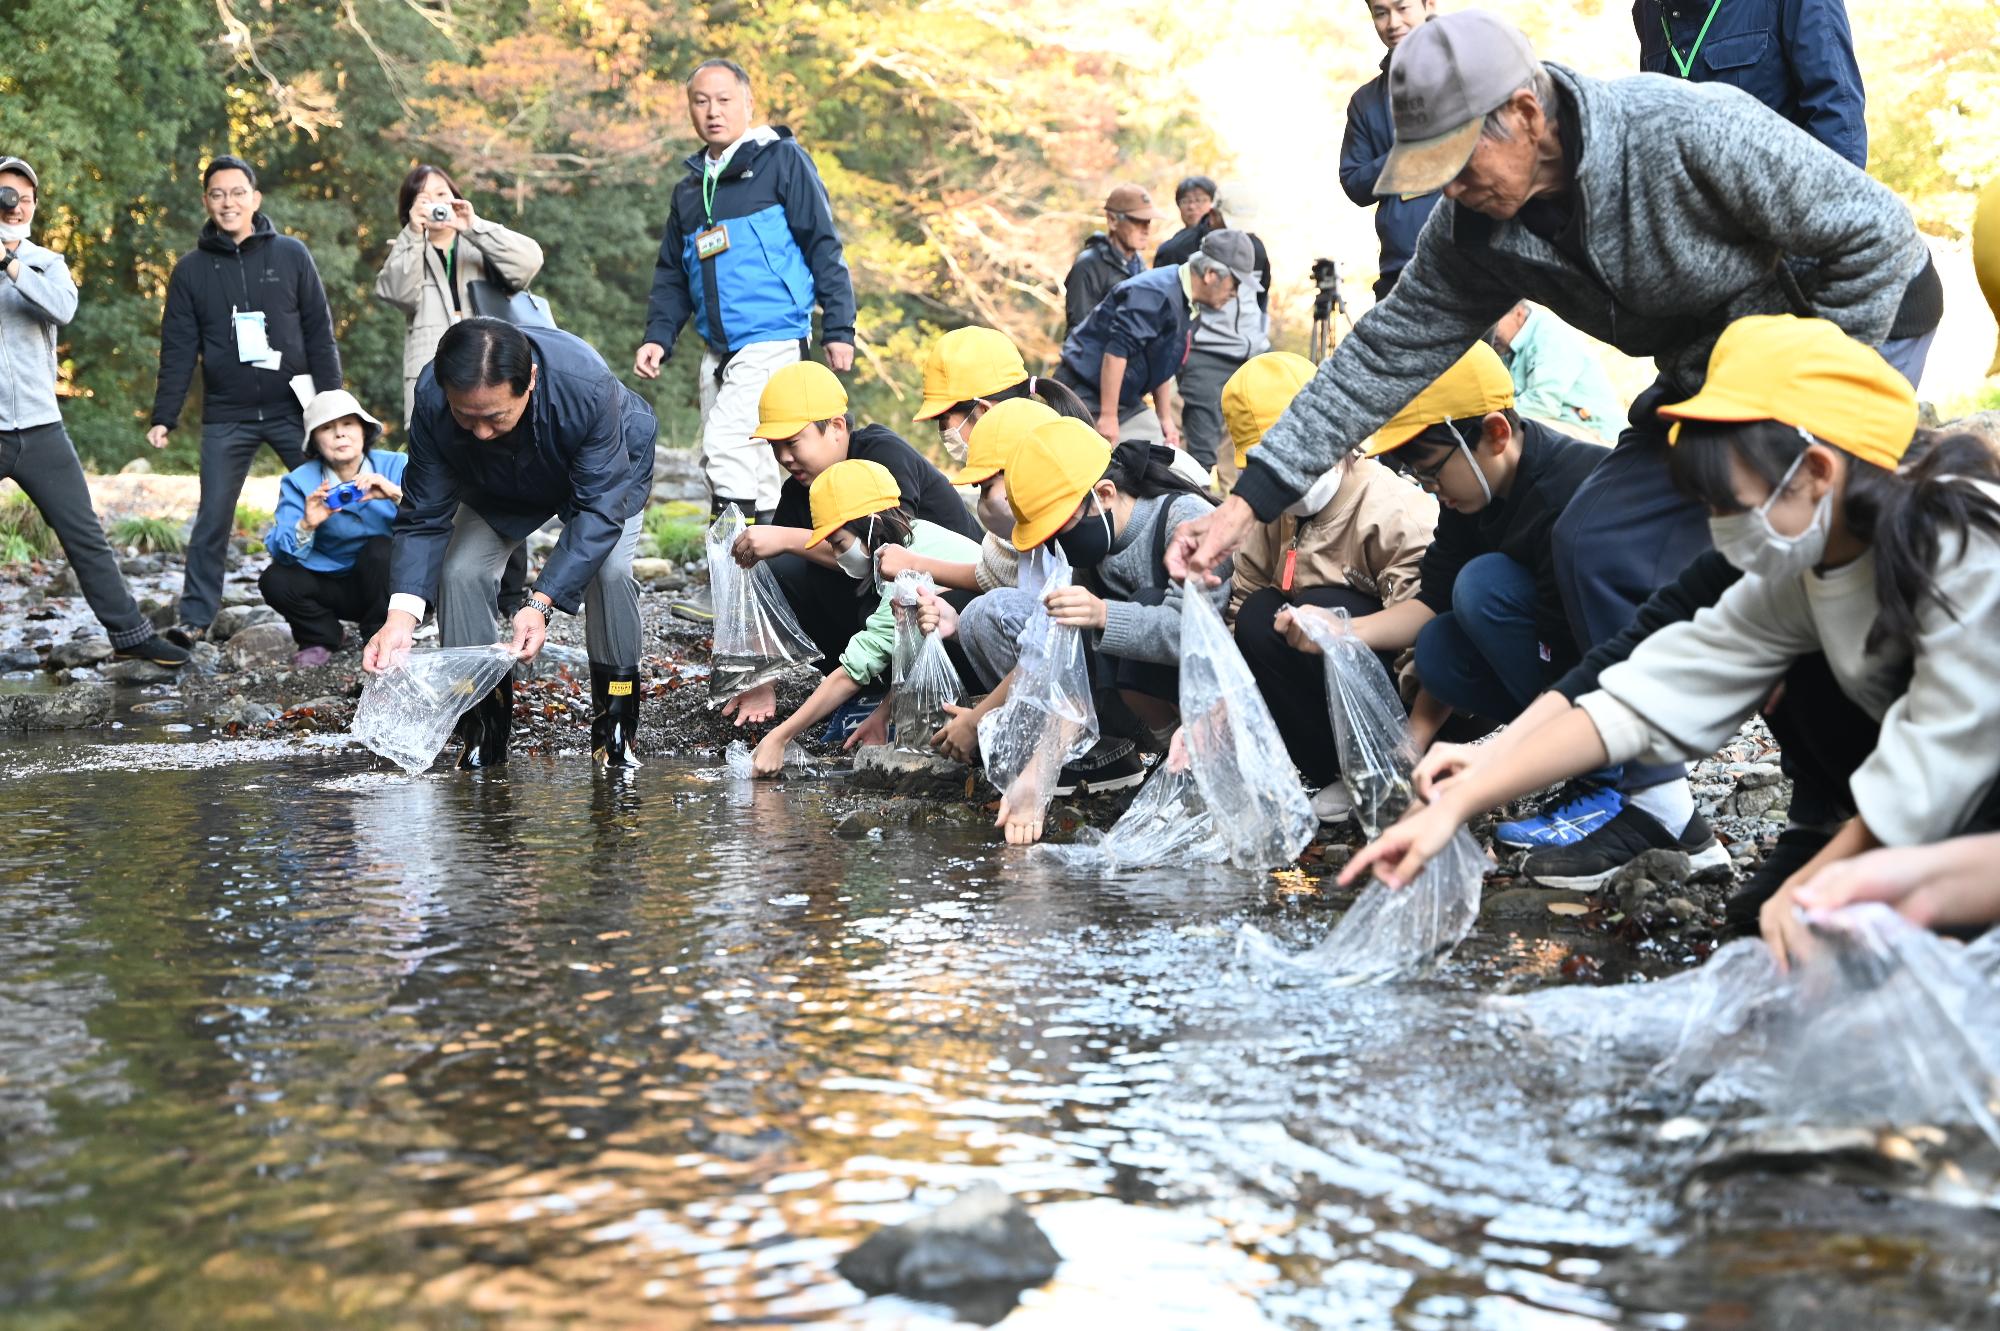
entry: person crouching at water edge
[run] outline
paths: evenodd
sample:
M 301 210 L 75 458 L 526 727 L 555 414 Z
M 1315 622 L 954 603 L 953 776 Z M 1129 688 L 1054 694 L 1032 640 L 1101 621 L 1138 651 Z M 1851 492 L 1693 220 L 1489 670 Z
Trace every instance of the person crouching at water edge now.
M 880 463 L 854 457 L 834 464 L 816 476 L 809 489 L 812 526 L 805 549 L 826 546 L 853 589 L 849 595 L 872 608 L 838 654 L 838 667 L 826 675 L 809 699 L 761 740 L 753 754 L 753 772 L 760 777 L 776 775 L 782 768 L 786 746 L 806 729 L 836 712 L 872 685 L 887 681 L 895 644 L 893 585 L 878 571 L 882 552 L 899 548 L 928 559 L 970 564 L 980 551 L 973 539 L 914 515 L 899 490 L 895 475 Z M 886 695 L 865 722 L 846 736 L 844 747 L 887 742 L 888 699 Z
M 512 646 L 525 662 L 542 649 L 551 613 L 584 610 L 592 692 L 592 749 L 597 762 L 613 767 L 638 765 L 631 745 L 638 726 L 641 625 L 638 592 L 631 570 L 652 477 L 657 422 L 649 404 L 618 382 L 597 352 L 569 333 L 473 317 L 449 328 L 417 385 L 402 506 L 394 529 L 388 617 L 364 652 L 364 669 L 379 673 L 405 653 L 430 603 L 436 602 L 443 647 L 484 645 L 502 638 L 495 607 L 501 573 L 512 551 L 553 516 L 563 519 L 563 531 L 512 624 Z M 460 721 L 460 767 L 485 767 L 505 761 L 512 714 L 512 681 L 507 679 Z
M 1715 549 L 1746 574 L 1690 620 L 1659 628 L 1571 705 L 1559 693 L 1546 695 L 1493 745 L 1433 749 L 1416 771 L 1418 790 L 1430 800 L 1354 858 L 1341 877 L 1349 883 L 1371 866 L 1386 883 L 1405 884 L 1469 817 L 1609 761 L 1652 755 L 1677 763 L 1713 753 L 1803 657 L 1823 652 L 1832 678 L 1863 715 L 1805 757 L 1834 769 L 1812 773 L 1817 784 L 1844 780 L 1858 811 L 1763 906 L 1762 931 L 1783 962 L 1806 943 L 1797 892 L 1828 868 L 1880 846 L 1913 847 L 1965 831 L 2000 829 L 2000 750 L 1992 741 L 2000 722 L 2000 513 L 2000 457 L 1976 436 L 1916 436 L 1917 406 L 1911 384 L 1879 355 L 1824 320 L 1754 316 L 1733 323 L 1716 343 L 1702 391 L 1659 412 L 1675 422 L 1668 465 L 1677 488 L 1708 507 Z
M 299 648 L 293 664 L 302 669 L 325 665 L 344 638 L 343 619 L 357 624 L 364 639 L 380 630 L 387 614 L 391 532 L 403 494 L 400 483 L 408 460 L 405 454 L 374 448 L 383 428 L 345 389 L 316 394 L 306 410 L 304 452 L 308 460 L 283 478 L 275 519 L 265 542 L 272 559 L 258 582 L 264 600 L 284 617 Z

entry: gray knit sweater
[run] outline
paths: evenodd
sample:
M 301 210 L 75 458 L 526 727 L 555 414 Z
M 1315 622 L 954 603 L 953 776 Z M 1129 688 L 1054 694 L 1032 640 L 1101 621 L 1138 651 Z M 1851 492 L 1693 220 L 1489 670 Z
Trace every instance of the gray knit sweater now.
M 1737 88 L 1646 74 L 1603 82 L 1550 63 L 1548 70 L 1574 102 L 1582 148 L 1572 187 L 1580 194 L 1588 272 L 1516 220 L 1496 221 L 1446 202 L 1434 210 L 1392 294 L 1363 317 L 1264 438 L 1234 490 L 1266 521 L 1446 370 L 1522 297 L 1546 306 L 1565 322 L 1633 356 L 1652 356 L 1671 391 L 1690 395 L 1703 381 L 1712 344 L 1728 323 L 1746 315 L 1796 312 L 1777 276 L 1785 256 L 1817 261 L 1797 266 L 1800 285 L 1813 310 L 1871 346 L 1883 342 L 1908 288 L 1927 263 L 1927 250 L 1906 207 L 1893 192 Z
M 1158 545 L 1154 529 L 1164 513 L 1175 527 L 1214 511 L 1208 501 L 1189 493 L 1137 500 L 1121 537 L 1095 572 L 1107 597 L 1106 624 L 1096 644 L 1106 655 L 1161 664 L 1179 664 L 1181 585 L 1170 581 L 1153 556 Z M 1216 571 L 1223 581 L 1208 593 L 1219 615 L 1226 608 L 1230 590 L 1230 566 L 1227 560 Z M 1143 589 L 1165 587 L 1165 600 L 1148 606 L 1129 600 Z

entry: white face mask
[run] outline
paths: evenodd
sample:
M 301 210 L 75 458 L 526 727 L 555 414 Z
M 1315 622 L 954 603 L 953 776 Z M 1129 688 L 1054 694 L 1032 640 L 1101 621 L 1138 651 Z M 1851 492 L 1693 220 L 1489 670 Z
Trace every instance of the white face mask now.
M 0 242 L 13 243 L 27 240 L 29 234 L 29 226 L 25 224 L 0 223 Z
M 977 515 L 984 529 L 1003 540 L 1010 538 L 1015 524 L 1014 515 L 1005 493 L 998 484 L 984 490 L 976 505 Z
M 851 540 L 845 549 L 835 555 L 837 567 L 849 577 L 858 581 L 867 582 L 872 580 L 874 572 L 874 556 L 868 545 L 872 539 L 875 520 L 871 515 L 868 538 Z
M 1786 491 L 1806 457 L 1801 453 L 1769 496 L 1759 507 L 1741 513 L 1709 518 L 1713 546 L 1729 563 L 1744 573 L 1774 581 L 1801 576 L 1823 562 L 1830 532 L 1832 488 L 1822 496 L 1806 529 L 1794 537 L 1778 533 L 1769 522 L 1768 511 Z
M 1289 515 L 1300 518 L 1309 518 L 1323 511 L 1332 501 L 1339 489 L 1345 467 L 1337 466 L 1319 477 L 1306 492 L 1284 510 Z
M 962 466 L 967 456 L 968 445 L 962 433 L 961 427 L 953 426 L 940 431 L 940 441 L 953 462 Z

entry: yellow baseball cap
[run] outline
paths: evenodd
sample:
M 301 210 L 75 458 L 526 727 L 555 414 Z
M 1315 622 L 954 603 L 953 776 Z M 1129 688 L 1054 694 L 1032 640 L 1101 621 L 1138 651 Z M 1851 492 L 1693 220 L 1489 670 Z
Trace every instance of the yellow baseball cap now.
M 1256 446 L 1302 388 L 1316 374 L 1316 365 L 1296 353 L 1268 352 L 1249 359 L 1232 374 L 1223 387 L 1220 403 L 1222 417 L 1234 445 L 1236 466 L 1240 471 L 1246 464 L 1248 450 Z
M 1972 229 L 1974 266 L 1978 283 L 1995 318 L 2000 320 L 2000 175 L 1983 186 L 1978 197 Z M 1995 359 L 1987 372 L 1988 376 L 2000 374 L 2000 345 L 1996 345 Z
M 934 418 L 956 404 L 991 395 L 1027 380 L 1029 375 L 1017 346 L 1003 333 L 988 327 L 968 326 L 944 334 L 932 346 L 926 358 L 923 373 L 923 402 L 913 419 L 921 421 Z
M 807 546 L 818 545 L 835 529 L 852 520 L 900 506 L 902 499 L 895 477 L 885 466 L 867 459 L 846 459 L 828 468 L 815 479 L 809 489 L 810 516 L 814 525 Z
M 1022 441 L 1036 429 L 1061 418 L 1052 408 L 1037 400 L 1021 398 L 998 403 L 978 419 L 967 438 L 966 463 L 952 479 L 954 485 L 976 485 L 1005 470 L 1011 457 Z
M 759 397 L 759 420 L 753 438 L 768 440 L 788 440 L 795 437 L 808 425 L 845 414 L 848 404 L 847 391 L 830 369 L 817 361 L 801 360 L 782 368 L 771 375 Z
M 1915 389 L 1877 351 L 1851 338 L 1830 321 L 1786 315 L 1744 317 L 1729 325 L 1715 343 L 1703 388 L 1689 400 L 1658 408 L 1661 416 L 1675 421 L 1740 422 L 1775 420 L 1804 430 L 1858 458 L 1888 470 L 1897 468 L 1918 426 Z M 1669 430 L 1669 443 L 1678 441 L 1679 425 Z
M 1073 515 L 1092 487 L 1103 477 L 1110 464 L 1111 448 L 1092 427 L 1074 418 L 1062 417 L 1039 427 L 1020 442 L 1007 466 L 1009 502 L 1017 522 L 1010 541 L 1022 552 L 1035 547 L 1054 535 Z
M 1489 344 L 1480 341 L 1377 431 L 1362 451 L 1365 457 L 1375 457 L 1402 447 L 1429 427 L 1445 422 L 1484 416 L 1514 406 L 1514 388 L 1509 372 Z

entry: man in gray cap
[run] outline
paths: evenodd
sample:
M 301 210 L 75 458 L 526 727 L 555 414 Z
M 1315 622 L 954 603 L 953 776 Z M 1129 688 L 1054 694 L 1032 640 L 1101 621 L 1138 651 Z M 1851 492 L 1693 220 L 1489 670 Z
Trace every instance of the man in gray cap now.
M 1120 184 L 1111 189 L 1105 203 L 1106 228 L 1087 238 L 1064 282 L 1066 333 L 1074 330 L 1117 284 L 1146 270 L 1140 251 L 1149 243 L 1154 225 L 1160 217 L 1147 190 L 1138 185 Z
M 1395 289 L 1362 319 L 1264 438 L 1229 500 L 1211 516 L 1181 528 L 1169 553 L 1170 567 L 1204 573 L 1430 383 L 1523 298 L 1630 355 L 1654 357 L 1659 378 L 1634 404 L 1618 446 L 1577 493 L 1555 530 L 1557 570 L 1569 616 L 1585 649 L 1616 635 L 1645 599 L 1709 544 L 1704 510 L 1677 495 L 1666 474 L 1666 432 L 1656 408 L 1699 389 L 1715 339 L 1737 317 L 1783 312 L 1826 317 L 1916 380 L 1926 337 L 1941 315 L 1942 288 L 1908 210 L 1891 191 L 1754 99 L 1733 88 L 1643 75 L 1606 82 L 1541 62 L 1519 30 L 1492 14 L 1472 9 L 1428 21 L 1397 45 L 1388 72 L 1396 141 L 1375 188 L 1383 196 L 1444 190 Z M 1563 875 L 1580 879 L 1652 845 L 1675 850 L 1683 837 L 1706 833 L 1678 768 L 1625 768 L 1613 817 L 1579 842 L 1565 819 L 1526 820 L 1527 844 L 1577 860 Z
M 129 592 L 95 511 L 83 469 L 63 424 L 56 392 L 58 329 L 68 324 L 78 305 L 78 290 L 61 255 L 28 239 L 38 203 L 39 181 L 33 169 L 19 157 L 0 156 L 0 477 L 15 479 L 57 536 L 86 601 L 106 629 L 116 654 L 175 668 L 187 663 L 188 651 L 158 635 Z
M 1055 378 L 1076 391 L 1095 416 L 1099 432 L 1110 442 L 1136 438 L 1182 446 L 1173 410 L 1173 380 L 1187 358 L 1191 331 L 1198 310 L 1217 311 L 1227 306 L 1243 282 L 1255 283 L 1253 246 L 1245 232 L 1225 229 L 1211 232 L 1186 264 L 1150 269 L 1117 285 L 1066 339 Z

